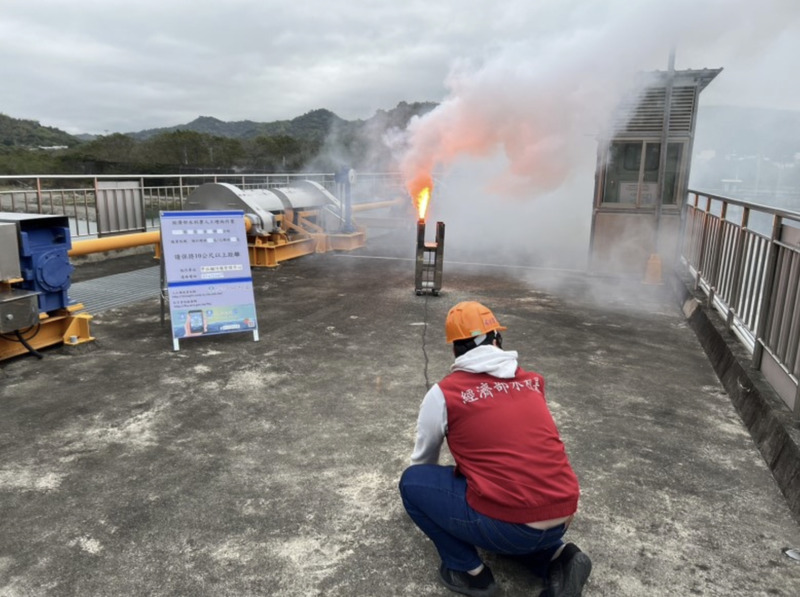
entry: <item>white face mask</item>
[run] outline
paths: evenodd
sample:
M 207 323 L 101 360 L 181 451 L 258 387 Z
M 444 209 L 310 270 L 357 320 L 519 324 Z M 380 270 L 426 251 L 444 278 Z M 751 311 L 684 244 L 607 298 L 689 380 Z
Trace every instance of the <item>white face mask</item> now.
M 480 345 L 485 341 L 487 336 L 486 334 L 481 335 L 471 338 L 474 342 L 476 347 Z

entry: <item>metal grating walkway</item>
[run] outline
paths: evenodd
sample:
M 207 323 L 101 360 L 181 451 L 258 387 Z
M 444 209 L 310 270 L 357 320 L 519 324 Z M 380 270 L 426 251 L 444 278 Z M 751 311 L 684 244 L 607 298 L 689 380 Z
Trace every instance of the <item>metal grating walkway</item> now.
M 127 305 L 136 302 L 159 297 L 160 291 L 160 279 L 159 266 L 153 267 L 117 274 L 77 283 L 70 286 L 69 297 L 76 302 L 82 303 L 86 311 L 91 314 L 95 314 L 110 309 Z

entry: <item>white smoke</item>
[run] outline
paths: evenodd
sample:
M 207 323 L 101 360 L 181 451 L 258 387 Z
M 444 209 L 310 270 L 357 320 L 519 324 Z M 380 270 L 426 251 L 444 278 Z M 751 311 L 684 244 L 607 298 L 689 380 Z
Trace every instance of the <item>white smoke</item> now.
M 573 7 L 569 29 L 546 32 L 541 22 L 529 41 L 502 45 L 480 62 L 462 60 L 455 63 L 447 80 L 448 95 L 434 111 L 412 120 L 403 134 L 391 141 L 401 153 L 401 168 L 412 194 L 431 175 L 435 180 L 429 220 L 440 217 L 448 226 L 448 251 L 466 251 L 472 256 L 501 248 L 508 258 L 543 265 L 580 266 L 588 247 L 597 138 L 610 121 L 611 112 L 625 94 L 629 93 L 637 72 L 666 68 L 671 48 L 677 48 L 676 69 L 725 67 L 725 59 L 742 58 L 743 47 L 762 49 L 783 30 L 797 25 L 800 12 L 796 0 L 770 0 L 758 3 L 742 0 L 607 2 L 605 12 L 592 5 L 592 13 Z M 719 62 L 708 65 L 706 56 Z

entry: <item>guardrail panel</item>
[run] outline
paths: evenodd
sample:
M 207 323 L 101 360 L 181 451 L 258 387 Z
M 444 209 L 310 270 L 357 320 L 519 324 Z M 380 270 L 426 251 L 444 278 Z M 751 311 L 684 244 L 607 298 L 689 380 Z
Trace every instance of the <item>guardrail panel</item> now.
M 698 287 L 708 295 L 710 304 L 719 311 L 746 347 L 753 352 L 753 365 L 764 370 L 766 377 L 791 409 L 796 403 L 800 373 L 800 228 L 800 213 L 691 190 L 687 204 L 681 261 L 696 278 Z M 767 223 L 772 219 L 771 235 Z M 768 360 L 761 361 L 765 350 Z

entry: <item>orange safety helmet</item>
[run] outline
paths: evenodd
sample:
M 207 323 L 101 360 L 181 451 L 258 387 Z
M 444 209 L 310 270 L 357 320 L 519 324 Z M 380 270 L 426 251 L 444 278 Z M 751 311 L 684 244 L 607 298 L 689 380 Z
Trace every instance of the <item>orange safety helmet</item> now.
M 445 323 L 446 341 L 451 343 L 457 340 L 467 339 L 482 335 L 494 330 L 506 330 L 507 328 L 501 325 L 491 311 L 483 305 L 475 301 L 460 302 L 449 310 Z

